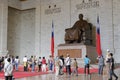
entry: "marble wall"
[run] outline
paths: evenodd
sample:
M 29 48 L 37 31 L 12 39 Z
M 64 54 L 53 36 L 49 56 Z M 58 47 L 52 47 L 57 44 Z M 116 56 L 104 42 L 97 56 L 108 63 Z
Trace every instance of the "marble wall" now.
M 17 53 L 18 54 L 20 54 L 20 43 L 21 45 L 20 41 L 21 37 L 20 39 L 21 29 L 21 11 L 17 10 L 18 9 L 10 8 L 9 6 L 8 11 L 8 32 L 7 45 L 9 53 L 9 54 L 13 55 Z
M 54 28 L 54 32 L 55 48 L 55 53 L 53 54 L 57 55 L 57 46 L 62 43 L 66 43 L 64 41 L 64 36 L 65 32 L 64 30 L 68 27 L 70 27 L 70 9 L 69 0 L 60 0 L 60 2 L 55 2 L 49 3 L 49 0 L 48 2 L 46 1 L 42 2 L 41 5 L 41 32 L 40 30 L 41 34 L 41 50 L 42 56 L 46 56 L 48 58 L 51 53 L 51 36 L 52 22 L 53 20 Z
M 51 40 L 51 36 L 52 20 L 54 24 L 54 31 L 55 37 L 54 35 L 55 43 L 55 55 L 57 55 L 57 46 L 62 43 L 65 43 L 64 40 L 65 29 L 71 27 L 78 19 L 78 15 L 81 13 L 85 14 L 84 15 L 84 19 L 85 19 L 93 24 L 94 28 L 97 26 L 97 16 L 99 15 L 100 20 L 101 38 L 101 46 L 103 54 L 106 55 L 106 50 L 109 49 L 115 54 L 116 62 L 118 62 L 120 61 L 119 56 L 120 49 L 119 42 L 120 44 L 119 30 L 120 32 L 119 24 L 120 26 L 119 22 L 120 16 L 119 17 L 120 7 L 119 8 L 120 1 L 118 0 L 90 0 L 93 2 L 89 2 L 89 0 L 84 0 L 85 1 L 84 3 L 82 2 L 83 0 L 35 0 L 30 0 L 30 1 L 20 4 L 22 9 L 37 8 L 33 10 L 31 10 L 19 11 L 19 10 L 11 12 L 13 11 L 10 8 L 10 11 L 8 11 L 13 13 L 9 13 L 9 19 L 10 17 L 9 24 L 9 34 L 8 38 L 11 37 L 11 35 L 14 35 L 14 37 L 19 37 L 17 38 L 10 40 L 8 39 L 8 49 L 11 50 L 17 51 L 16 54 L 21 54 L 22 57 L 24 55 L 22 54 L 34 53 L 34 52 L 41 56 L 45 56 L 48 58 L 51 52 L 50 53 Z M 95 29 L 93 35 L 94 41 L 94 45 L 95 43 Z M 9 47 L 13 46 L 12 45 L 16 46 L 18 46 L 13 49 Z M 18 30 L 11 30 L 10 27 L 14 28 Z M 11 44 L 12 40 L 16 43 L 12 44 Z M 13 23 L 13 24 L 10 23 L 14 22 Z
M 21 10 L 23 10 L 28 9 L 35 8 L 35 4 L 37 0 L 25 0 L 27 1 L 22 1 L 21 4 Z
M 101 43 L 103 54 L 105 54 L 107 48 L 112 49 L 113 52 L 113 38 L 112 15 L 112 0 L 109 0 L 106 4 L 106 1 L 104 0 L 92 0 L 92 2 L 88 1 L 90 0 L 85 0 L 84 4 L 82 1 L 83 0 L 69 0 L 63 1 L 65 0 L 60 0 L 59 2 L 54 0 L 48 1 L 50 0 L 44 0 L 46 1 L 41 1 L 41 8 L 40 6 L 41 12 L 41 47 L 41 53 L 43 53 L 47 55 L 49 53 L 50 55 L 50 32 L 52 20 L 54 21 L 55 29 L 55 53 L 57 56 L 57 45 L 63 43 L 64 43 L 64 39 L 65 29 L 68 28 L 72 27 L 75 22 L 76 21 L 78 20 L 78 16 L 80 13 L 84 14 L 84 19 L 93 24 L 94 28 L 97 26 L 97 16 L 101 17 L 100 18 L 100 24 L 101 32 L 101 36 L 105 36 L 101 38 L 102 43 Z M 93 36 L 94 40 L 93 39 L 95 45 L 95 28 L 94 30 Z M 58 9 L 58 12 L 55 12 L 55 9 Z M 46 30 L 49 33 L 47 34 L 46 35 Z M 86 4 L 89 6 L 84 6 Z M 109 17 L 104 17 L 107 16 Z M 49 32 L 48 30 L 49 28 Z M 43 46 L 43 50 L 42 48 Z M 43 36 L 44 35 L 46 36 Z
M 50 27 L 52 20 L 54 21 L 55 29 L 55 54 L 57 54 L 57 49 L 56 49 L 58 44 L 64 43 L 64 29 L 67 28 L 71 27 L 78 19 L 78 15 L 81 13 L 85 14 L 84 15 L 84 19 L 88 20 L 87 21 L 92 23 L 95 28 L 97 25 L 97 17 L 98 15 L 100 20 L 101 38 L 101 46 L 103 55 L 106 55 L 106 50 L 108 49 L 116 55 L 113 55 L 117 58 L 119 54 L 118 54 L 120 49 L 118 48 L 120 47 L 118 43 L 119 43 L 119 33 L 118 35 L 119 29 L 119 3 L 120 1 L 116 0 L 92 0 L 92 2 L 89 2 L 89 0 L 83 0 L 85 1 L 83 4 L 82 0 L 67 0 L 65 1 L 61 0 L 58 2 L 54 0 L 44 0 L 46 1 L 41 1 L 41 5 L 40 10 L 41 8 L 41 47 L 41 53 L 44 53 L 44 55 L 50 53 L 50 47 L 49 49 L 50 44 L 50 31 L 51 27 Z M 87 5 L 91 4 L 92 6 L 87 7 L 82 6 L 85 2 Z M 60 10 L 58 13 L 52 10 L 56 9 L 54 8 L 59 8 Z M 93 39 L 95 45 L 95 29 L 93 35 L 94 41 Z M 46 32 L 43 32 L 48 30 L 49 29 L 48 33 L 47 35 Z M 44 12 L 48 10 L 48 13 L 46 13 Z M 97 4 L 96 5 L 92 5 L 95 4 L 95 3 L 97 2 Z M 43 50 L 42 47 L 45 47 Z M 115 60 L 118 62 L 120 61 Z M 42 27 L 45 26 L 44 28 Z M 47 42 L 48 40 L 49 42 Z M 52 12 L 49 12 L 50 11 Z M 43 36 L 44 35 L 46 36 Z
M 8 13 L 7 15 L 8 11 L 8 4 L 7 0 L 0 0 L 0 55 L 2 55 L 2 56 L 6 55 L 7 51 L 8 53 L 7 46 L 7 23 Z
M 8 4 L 9 6 L 17 9 L 21 9 L 21 4 L 20 0 L 8 0 Z
M 9 10 L 8 17 L 8 50 L 11 55 L 19 55 L 21 58 L 26 55 L 29 56 L 34 55 L 35 51 L 34 53 L 35 49 L 35 9 L 33 9 L 22 11 L 15 9 L 9 7 L 8 12 Z
M 120 44 L 119 46 L 120 42 L 120 33 L 119 35 L 120 29 L 120 21 L 119 23 L 120 19 L 120 14 L 119 16 L 120 10 L 120 4 L 119 6 L 120 2 L 119 0 L 113 0 L 113 14 L 112 12 L 113 16 L 113 24 L 114 28 L 113 26 L 114 33 L 113 31 L 114 37 L 113 35 L 114 41 L 114 46 L 115 52 L 114 50 L 115 56 L 114 55 L 116 62 L 120 62 L 120 52 L 119 54 L 120 50 Z

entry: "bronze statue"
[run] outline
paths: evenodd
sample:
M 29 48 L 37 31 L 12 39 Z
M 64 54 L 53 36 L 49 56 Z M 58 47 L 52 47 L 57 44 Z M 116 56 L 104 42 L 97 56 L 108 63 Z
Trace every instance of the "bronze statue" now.
M 81 43 L 83 41 L 85 44 L 87 39 L 88 40 L 89 40 L 91 44 L 92 39 L 91 41 L 92 31 L 91 24 L 89 23 L 85 20 L 83 20 L 83 14 L 79 14 L 79 19 L 80 20 L 76 21 L 76 23 L 70 28 L 65 29 L 65 33 L 66 31 L 65 36 L 65 43 Z

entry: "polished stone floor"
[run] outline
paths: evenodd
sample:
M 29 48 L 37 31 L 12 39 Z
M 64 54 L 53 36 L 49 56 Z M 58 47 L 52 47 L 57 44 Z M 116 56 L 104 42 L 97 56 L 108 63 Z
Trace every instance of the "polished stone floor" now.
M 65 74 L 64 75 L 56 76 L 54 75 L 56 74 L 50 73 L 52 74 L 41 75 L 32 77 L 28 77 L 17 79 L 14 80 L 108 80 L 106 76 L 101 76 L 95 73 L 88 75 L 80 74 L 77 76 L 73 75 L 69 76 Z M 117 74 L 119 77 L 119 79 L 117 80 L 120 80 L 120 73 L 119 71 L 119 75 L 117 72 Z M 115 80 L 114 77 L 113 80 Z
M 14 80 L 108 80 L 108 76 L 105 75 L 101 76 L 96 73 L 93 73 L 89 75 L 81 74 L 77 75 L 79 76 L 73 75 L 70 76 L 66 75 L 67 74 L 57 76 L 53 73 L 48 73 L 50 74 L 40 75 L 31 77 L 27 77 L 16 79 Z M 119 78 L 117 79 L 120 80 L 120 68 L 119 68 L 115 70 L 115 72 Z M 5 79 L 0 79 L 0 80 L 4 80 Z M 113 80 L 115 80 L 114 77 Z
M 106 76 L 101 76 L 95 73 L 88 75 L 80 74 L 77 76 L 73 75 L 69 76 L 65 74 L 64 75 L 56 76 L 54 75 L 56 74 L 51 73 L 49 74 L 41 75 L 30 77 L 28 77 L 16 79 L 14 80 L 108 80 Z M 119 79 L 117 80 L 120 80 L 120 72 L 119 70 L 117 74 L 119 77 Z M 5 79 L 0 79 L 0 80 L 4 80 Z M 114 77 L 113 80 L 115 80 Z M 117 72 L 117 71 L 116 70 L 116 72 Z M 118 73 L 119 73 L 119 74 L 118 75 Z
M 74 75 L 68 76 L 67 75 L 55 76 L 55 74 L 46 74 L 48 75 L 44 75 L 32 77 L 25 78 L 17 79 L 14 80 L 91 80 L 90 77 L 90 75 L 87 75 L 81 74 L 77 76 Z M 95 77 L 95 79 L 93 79 L 94 80 L 101 80 L 103 79 L 98 79 L 98 75 L 97 77 Z

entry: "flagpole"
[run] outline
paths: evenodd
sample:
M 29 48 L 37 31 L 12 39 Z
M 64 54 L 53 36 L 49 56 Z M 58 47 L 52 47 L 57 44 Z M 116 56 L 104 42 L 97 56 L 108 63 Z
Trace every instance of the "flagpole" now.
M 113 18 L 114 20 L 113 15 L 113 0 L 112 1 L 112 24 L 113 36 L 113 52 L 115 55 L 115 45 L 114 38 L 115 40 L 114 35 L 114 27 L 113 20 L 114 22 Z

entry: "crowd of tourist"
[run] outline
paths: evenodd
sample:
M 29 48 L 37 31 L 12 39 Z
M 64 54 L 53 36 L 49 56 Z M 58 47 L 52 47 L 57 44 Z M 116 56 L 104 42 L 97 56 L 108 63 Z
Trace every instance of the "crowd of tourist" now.
M 36 56 L 32 56 L 29 58 L 26 56 L 23 57 L 23 61 L 21 63 L 23 63 L 23 71 L 40 72 L 55 72 L 55 74 L 56 76 L 61 75 L 63 75 L 66 70 L 66 72 L 70 77 L 70 75 L 74 75 L 78 76 L 78 63 L 76 58 L 72 59 L 71 59 L 69 54 L 65 55 L 68 57 L 64 57 L 63 55 L 59 56 L 57 56 L 54 58 L 50 55 L 48 60 L 47 61 L 45 57 L 39 57 L 37 58 Z M 12 72 L 15 71 L 19 71 L 20 59 L 19 61 L 19 56 L 13 57 L 15 56 L 8 55 L 4 57 L 0 57 L 0 71 L 4 70 L 4 72 L 6 80 L 8 80 L 8 78 L 12 78 Z M 109 51 L 107 50 L 106 58 L 104 59 L 103 55 L 101 55 L 97 57 L 98 63 L 98 74 L 101 75 L 103 74 L 103 70 L 104 66 L 108 67 L 107 70 L 110 77 L 109 80 L 112 80 L 112 76 L 113 76 L 118 80 L 118 76 L 114 73 L 114 61 L 113 54 Z M 90 61 L 91 61 L 88 55 L 86 55 L 84 59 L 84 73 L 86 74 L 90 74 Z

